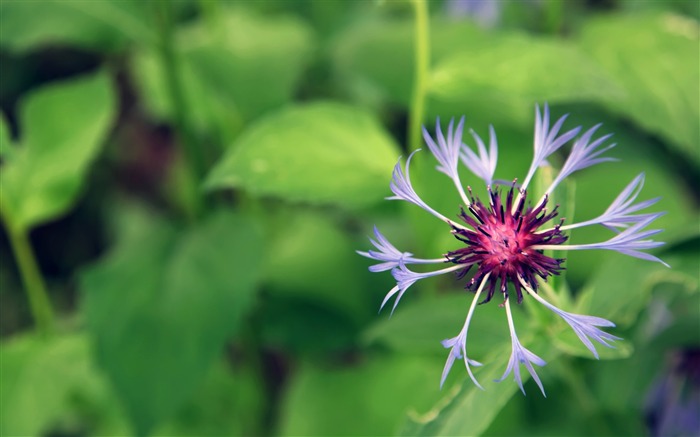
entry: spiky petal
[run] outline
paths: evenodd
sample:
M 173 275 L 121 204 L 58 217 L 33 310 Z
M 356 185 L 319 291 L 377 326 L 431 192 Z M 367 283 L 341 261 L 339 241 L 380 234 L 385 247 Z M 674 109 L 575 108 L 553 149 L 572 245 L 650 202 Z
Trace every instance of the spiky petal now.
M 495 382 L 502 382 L 512 372 L 514 378 L 524 395 L 525 391 L 520 373 L 520 365 L 523 364 L 537 384 L 544 396 L 546 396 L 543 386 L 532 364 L 543 366 L 547 363 L 544 360 L 527 349 L 521 344 L 516 334 L 510 308 L 510 300 L 506 299 L 505 304 L 511 339 L 512 352 L 505 372 L 500 379 Z

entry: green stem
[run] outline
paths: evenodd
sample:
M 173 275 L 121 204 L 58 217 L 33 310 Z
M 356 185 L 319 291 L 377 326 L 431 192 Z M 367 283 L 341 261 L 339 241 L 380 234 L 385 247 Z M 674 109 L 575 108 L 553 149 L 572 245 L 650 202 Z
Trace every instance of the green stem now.
M 190 186 L 185 191 L 189 193 L 197 193 L 193 196 L 187 196 L 182 207 L 187 214 L 189 220 L 194 221 L 201 211 L 203 206 L 199 185 L 205 173 L 204 155 L 189 122 L 187 103 L 183 89 L 180 66 L 175 49 L 175 38 L 171 2 L 159 0 L 152 0 L 151 4 L 158 27 L 161 68 L 172 106 L 172 114 L 178 143 L 182 145 L 185 159 L 182 181 Z
M 430 62 L 429 16 L 428 9 L 428 5 L 426 0 L 413 0 L 415 15 L 415 71 L 414 82 L 411 105 L 409 117 L 409 151 L 415 151 L 420 147 L 421 141 L 421 127 L 423 122 L 425 110 L 425 101 Z
M 173 110 L 174 122 L 179 139 L 183 146 L 189 165 L 189 169 L 195 177 L 194 179 L 199 182 L 204 173 L 204 164 L 202 151 L 188 122 L 187 105 L 183 90 L 180 72 L 180 67 L 174 47 L 174 33 L 171 2 L 158 0 L 152 1 L 158 23 L 160 42 L 159 46 L 163 73 Z
M 23 230 L 16 230 L 8 226 L 8 233 L 11 245 L 17 261 L 23 284 L 27 293 L 31 311 L 37 330 L 42 336 L 46 336 L 50 335 L 53 329 L 53 312 L 44 281 L 37 264 L 36 259 L 28 238 L 27 232 Z

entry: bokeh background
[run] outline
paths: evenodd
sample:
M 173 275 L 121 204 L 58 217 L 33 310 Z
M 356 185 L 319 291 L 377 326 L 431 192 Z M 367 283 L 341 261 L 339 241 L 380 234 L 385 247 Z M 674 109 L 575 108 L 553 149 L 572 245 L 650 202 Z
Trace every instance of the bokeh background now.
M 0 325 L 1 343 L 0 432 L 3 436 L 180 435 L 698 435 L 700 431 L 700 228 L 700 94 L 698 1 L 387 1 L 294 0 L 224 1 L 20 1 L 0 1 L 0 216 Z M 531 160 L 535 104 L 547 102 L 555 116 L 570 113 L 566 126 L 603 124 L 600 133 L 614 132 L 616 161 L 578 172 L 557 194 L 570 219 L 595 218 L 639 172 L 647 174 L 641 199 L 662 197 L 653 210 L 668 212 L 656 222 L 667 244 L 655 253 L 672 267 L 601 251 L 568 254 L 565 277 L 555 283 L 567 309 L 610 319 L 622 341 L 595 360 L 561 322 L 525 301 L 514 314 L 522 342 L 549 362 L 539 373 L 548 392 L 545 399 L 530 380 L 524 397 L 513 382 L 492 383 L 504 370 L 510 352 L 506 320 L 496 301 L 478 308 L 469 336 L 471 356 L 489 364 L 476 371 L 487 391 L 477 390 L 458 363 L 441 391 L 438 383 L 447 352 L 439 343 L 461 328 L 470 299 L 453 277 L 421 281 L 407 293 L 392 318 L 377 308 L 393 284 L 390 273 L 372 274 L 355 250 L 368 250 L 373 223 L 398 247 L 422 257 L 437 257 L 457 244 L 442 224 L 412 205 L 385 201 L 394 162 L 417 146 L 410 127 L 466 115 L 466 124 L 485 138 L 492 123 L 500 141 L 497 179 L 523 178 Z M 412 178 L 423 199 L 450 217 L 458 212 L 459 199 L 448 179 L 434 171 L 435 161 L 425 150 L 413 159 Z M 421 85 L 416 87 L 416 41 L 426 43 L 430 63 Z M 575 230 L 573 242 L 598 242 L 612 236 L 605 228 Z M 482 193 L 480 182 L 463 171 L 464 182 Z M 427 30 L 415 25 L 429 15 Z

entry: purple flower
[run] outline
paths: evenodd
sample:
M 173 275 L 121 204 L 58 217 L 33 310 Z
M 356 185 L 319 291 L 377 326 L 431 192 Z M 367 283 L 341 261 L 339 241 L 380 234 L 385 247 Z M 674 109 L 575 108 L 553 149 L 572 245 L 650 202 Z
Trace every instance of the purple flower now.
M 388 199 L 407 201 L 422 208 L 448 225 L 452 233 L 464 246 L 430 259 L 414 258 L 412 253 L 399 251 L 375 228 L 375 239 L 370 239 L 376 249 L 357 253 L 379 262 L 369 268 L 374 272 L 390 270 L 397 283 L 382 301 L 381 308 L 395 295 L 394 309 L 407 289 L 419 280 L 452 272 L 460 279 L 465 278 L 465 288 L 475 293 L 464 324 L 457 336 L 443 341 L 443 346 L 449 350 L 441 380 L 443 384 L 456 359 L 463 359 L 470 378 L 481 388 L 470 366 L 481 366 L 479 362 L 467 357 L 467 332 L 480 295 L 485 295 L 481 303 L 489 302 L 497 291 L 503 295 L 511 338 L 512 353 L 502 380 L 511 374 L 524 392 L 519 366 L 524 365 L 544 394 L 541 382 L 532 365 L 543 366 L 545 362 L 521 344 L 516 334 L 510 307 L 510 297 L 514 296 L 519 304 L 527 294 L 563 319 L 594 356 L 599 357 L 593 342 L 609 347 L 619 338 L 600 329 L 614 327 L 614 323 L 602 318 L 565 312 L 537 295 L 540 282 L 563 271 L 565 259 L 550 256 L 548 251 L 564 253 L 569 250 L 609 250 L 635 257 L 666 264 L 658 258 L 644 251 L 664 244 L 649 238 L 662 231 L 646 228 L 663 213 L 641 212 L 656 203 L 658 199 L 636 202 L 645 181 L 642 173 L 629 183 L 601 215 L 593 219 L 565 225 L 563 220 L 557 222 L 557 207 L 548 206 L 549 196 L 564 179 L 579 170 L 614 159 L 603 155 L 615 145 L 608 143 L 610 135 L 595 137 L 600 125 L 590 128 L 577 138 L 583 128 L 577 127 L 559 134 L 567 116 L 560 117 L 550 128 L 550 110 L 546 104 L 542 111 L 536 106 L 533 160 L 521 186 L 514 182 L 503 190 L 493 179 L 498 155 L 495 130 L 489 127 L 489 149 L 478 135 L 472 132 L 478 154 L 462 142 L 464 118 L 454 127 L 454 120 L 450 120 L 445 137 L 438 119 L 434 138 L 424 129 L 424 139 L 438 163 L 437 170 L 452 180 L 463 202 L 462 208 L 456 216 L 462 223 L 448 218 L 427 205 L 414 190 L 409 175 L 410 161 L 417 151 L 410 154 L 403 169 L 400 162 L 396 164 L 390 186 L 394 195 Z M 528 202 L 528 187 L 538 168 L 545 164 L 548 157 L 573 140 L 571 152 L 554 180 L 535 204 Z M 565 244 L 569 237 L 565 232 L 581 227 L 596 225 L 612 229 L 617 232 L 606 241 L 575 245 Z M 459 162 L 486 183 L 488 194 L 486 202 L 474 196 L 470 188 L 465 192 L 459 176 Z M 452 263 L 449 267 L 421 273 L 408 269 L 409 264 Z

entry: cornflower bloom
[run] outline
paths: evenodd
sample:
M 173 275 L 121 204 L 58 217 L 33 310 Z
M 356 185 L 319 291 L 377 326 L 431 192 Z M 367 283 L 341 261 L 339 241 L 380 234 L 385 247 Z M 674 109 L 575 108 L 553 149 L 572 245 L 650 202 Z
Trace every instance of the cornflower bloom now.
M 476 152 L 463 142 L 464 117 L 455 125 L 451 119 L 445 136 L 437 119 L 435 139 L 423 128 L 424 141 L 438 162 L 436 169 L 452 180 L 463 203 L 458 216 L 462 223 L 448 218 L 426 204 L 413 189 L 409 174 L 410 161 L 418 150 L 410 154 L 402 168 L 400 159 L 394 169 L 390 186 L 394 195 L 387 199 L 407 201 L 420 207 L 448 225 L 452 234 L 465 246 L 431 259 L 417 258 L 394 247 L 375 226 L 371 242 L 376 249 L 358 254 L 381 262 L 368 268 L 374 272 L 390 270 L 397 283 L 386 295 L 380 309 L 395 295 L 393 309 L 411 285 L 424 278 L 455 272 L 460 280 L 471 273 L 464 288 L 475 293 L 464 324 L 458 335 L 441 342 L 449 351 L 441 380 L 441 387 L 455 360 L 461 358 L 470 377 L 477 386 L 483 389 L 470 368 L 482 364 L 467 356 L 467 334 L 478 300 L 483 296 L 481 303 L 489 302 L 497 290 L 502 294 L 511 340 L 512 354 L 500 382 L 511 374 L 524 394 L 520 368 L 523 364 L 544 394 L 544 389 L 533 365 L 543 366 L 546 362 L 522 345 L 517 337 L 511 311 L 511 296 L 520 304 L 526 294 L 565 321 L 594 356 L 599 358 L 593 342 L 609 347 L 619 338 L 600 329 L 615 327 L 611 321 L 597 317 L 570 313 L 556 307 L 538 294 L 539 283 L 563 271 L 564 258 L 553 258 L 544 252 L 598 249 L 615 251 L 626 255 L 667 264 L 643 250 L 659 247 L 664 243 L 648 239 L 662 230 L 645 228 L 664 213 L 639 213 L 659 200 L 636 201 L 645 181 L 642 173 L 628 184 L 600 216 L 586 221 L 564 225 L 564 219 L 549 225 L 558 216 L 557 205 L 550 209 L 548 202 L 553 191 L 567 177 L 579 170 L 614 159 L 602 155 L 616 144 L 607 142 L 611 135 L 595 136 L 600 124 L 584 131 L 579 127 L 560 133 L 567 116 L 560 117 L 551 127 L 549 109 L 546 104 L 543 111 L 536 107 L 533 160 L 521 185 L 514 183 L 502 192 L 494 178 L 497 159 L 497 141 L 493 126 L 489 130 L 489 147 L 475 132 L 470 132 L 476 144 Z M 545 165 L 548 157 L 573 139 L 571 151 L 555 178 L 536 202 L 528 202 L 528 187 L 539 167 Z M 576 228 L 598 225 L 614 230 L 615 234 L 606 241 L 587 244 L 566 244 L 568 237 L 565 232 Z M 460 162 L 486 183 L 488 194 L 486 202 L 473 195 L 471 188 L 464 190 L 459 174 Z M 444 268 L 424 273 L 415 272 L 408 267 L 415 264 L 450 264 Z

